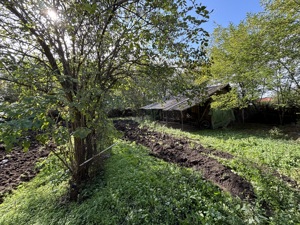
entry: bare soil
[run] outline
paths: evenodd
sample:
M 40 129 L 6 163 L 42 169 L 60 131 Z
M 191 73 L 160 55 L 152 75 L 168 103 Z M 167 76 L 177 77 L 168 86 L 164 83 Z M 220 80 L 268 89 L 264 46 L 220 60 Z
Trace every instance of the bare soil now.
M 0 145 L 0 205 L 3 201 L 3 197 L 14 189 L 23 182 L 29 181 L 35 176 L 38 170 L 35 166 L 36 162 L 41 158 L 47 157 L 50 152 L 49 148 L 42 147 L 37 143 L 33 142 L 27 152 L 25 152 L 19 147 L 15 147 L 12 151 L 8 152 L 5 149 L 3 145 Z
M 138 127 L 138 123 L 128 120 L 119 120 L 114 122 L 117 129 L 124 132 L 124 140 L 135 141 L 136 142 L 150 148 L 150 155 L 160 158 L 166 161 L 178 164 L 182 166 L 192 168 L 198 171 L 200 171 L 204 178 L 212 182 L 221 189 L 229 193 L 242 199 L 251 201 L 255 200 L 255 195 L 253 187 L 250 182 L 249 182 L 235 173 L 228 167 L 223 165 L 217 160 L 208 155 L 208 154 L 224 158 L 232 158 L 233 156 L 228 153 L 223 152 L 212 149 L 205 149 L 202 145 L 198 144 L 194 146 L 190 144 L 190 141 L 186 139 L 180 139 L 161 133 L 151 131 L 146 128 L 141 129 Z

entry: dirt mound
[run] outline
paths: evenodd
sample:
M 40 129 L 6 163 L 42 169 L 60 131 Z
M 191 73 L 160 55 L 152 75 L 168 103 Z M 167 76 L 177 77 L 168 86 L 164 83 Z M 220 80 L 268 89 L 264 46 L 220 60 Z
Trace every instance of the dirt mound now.
M 10 152 L 5 151 L 4 145 L 0 145 L 0 205 L 3 201 L 3 197 L 6 193 L 10 193 L 14 189 L 22 182 L 28 181 L 34 177 L 38 171 L 35 169 L 35 165 L 38 160 L 43 157 L 47 157 L 50 151 L 50 149 L 43 148 L 36 143 L 33 143 L 27 152 L 25 152 L 20 148 L 15 148 Z
M 142 129 L 138 128 L 138 123 L 126 120 L 113 121 L 116 128 L 124 132 L 124 139 L 131 141 L 135 141 L 138 143 L 148 147 L 152 150 L 150 154 L 169 162 L 176 163 L 182 166 L 189 167 L 202 172 L 204 178 L 211 181 L 221 188 L 221 189 L 241 198 L 241 199 L 254 200 L 255 196 L 252 185 L 247 181 L 233 172 L 227 167 L 208 155 L 209 154 L 225 158 L 232 158 L 233 156 L 227 153 L 211 149 L 207 149 L 199 144 L 193 145 L 188 139 L 178 139 L 168 135 L 150 131 L 145 128 Z

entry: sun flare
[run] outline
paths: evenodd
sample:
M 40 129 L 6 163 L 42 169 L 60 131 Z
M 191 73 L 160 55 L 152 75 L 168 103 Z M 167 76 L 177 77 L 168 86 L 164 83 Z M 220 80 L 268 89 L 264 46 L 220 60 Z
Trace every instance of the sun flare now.
M 48 9 L 47 11 L 47 15 L 49 16 L 52 21 L 56 21 L 59 20 L 59 17 L 56 11 L 52 9 Z

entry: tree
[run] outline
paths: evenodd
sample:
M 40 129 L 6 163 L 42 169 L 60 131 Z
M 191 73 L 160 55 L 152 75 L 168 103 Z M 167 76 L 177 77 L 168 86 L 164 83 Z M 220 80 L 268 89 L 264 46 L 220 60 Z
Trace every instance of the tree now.
M 58 1 L 54 0 L 42 2 L 35 0 L 0 0 L 1 13 L 0 17 L 1 59 L 0 63 L 1 79 L 26 87 L 26 94 L 21 98 L 27 101 L 22 106 L 39 107 L 39 114 L 34 113 L 36 118 L 42 119 L 43 123 L 35 123 L 35 128 L 42 129 L 49 126 L 49 121 L 45 116 L 48 106 L 61 108 L 61 114 L 67 119 L 67 126 L 55 129 L 57 144 L 68 144 L 69 148 L 61 155 L 67 155 L 66 159 L 61 158 L 71 171 L 73 182 L 79 185 L 89 177 L 89 172 L 94 161 L 86 162 L 109 144 L 109 124 L 106 118 L 107 97 L 112 89 L 116 89 L 122 80 L 148 74 L 143 71 L 163 68 L 168 71 L 167 76 L 173 71 L 189 70 L 198 65 L 204 55 L 199 46 L 205 44 L 207 40 L 205 32 L 200 25 L 208 19 L 208 12 L 204 6 L 197 4 L 193 1 L 179 0 L 174 1 L 126 0 L 104 0 Z M 26 113 L 19 110 L 20 114 L 32 115 L 32 109 Z M 34 129 L 32 124 L 24 129 Z M 166 79 L 164 74 L 159 74 Z
M 265 9 L 265 11 L 261 13 L 250 15 L 242 22 L 236 26 L 232 24 L 225 28 L 219 27 L 214 31 L 213 42 L 211 53 L 213 60 L 211 71 L 217 81 L 224 80 L 232 84 L 237 90 L 239 94 L 239 101 L 236 101 L 238 107 L 242 108 L 247 106 L 251 102 L 255 105 L 255 100 L 267 94 L 272 94 L 277 99 L 277 107 L 280 112 L 281 123 L 286 109 L 290 107 L 295 107 L 299 101 L 300 68 L 299 65 L 299 20 L 300 6 L 299 2 L 295 1 L 266 0 L 261 2 Z M 228 99 L 233 99 L 230 93 L 227 99 L 222 98 L 219 105 L 225 104 Z
M 299 52 L 300 46 L 299 38 L 300 30 L 299 18 L 300 14 L 300 2 L 291 0 L 285 1 L 271 0 L 273 1 L 263 1 L 266 13 L 260 16 L 259 17 L 262 29 L 265 34 L 265 42 L 262 46 L 266 53 L 266 57 L 265 61 L 273 72 L 270 80 L 269 87 L 275 94 L 278 109 L 280 110 L 280 117 L 282 123 L 283 116 L 287 108 L 294 107 L 300 108 L 299 102 L 300 90 L 300 56 Z
M 155 67 L 151 66 L 144 68 L 139 68 L 140 76 L 129 77 L 120 81 L 118 87 L 112 90 L 111 99 L 110 101 L 111 109 L 120 109 L 131 108 L 137 112 L 141 107 L 154 101 L 159 101 L 172 93 L 182 90 L 186 85 L 187 81 L 181 82 L 179 88 L 176 84 L 178 80 L 183 77 L 182 74 L 178 74 L 176 70 L 169 68 L 165 66 L 160 66 L 156 65 Z
M 262 95 L 266 89 L 266 81 L 270 71 L 261 60 L 264 54 L 261 48 L 261 39 L 262 35 L 258 25 L 254 23 L 250 23 L 245 21 L 236 26 L 231 24 L 226 28 L 219 27 L 214 30 L 213 39 L 213 45 L 211 49 L 211 55 L 212 61 L 211 72 L 215 82 L 224 82 L 229 83 L 234 87 L 232 91 L 221 98 L 215 96 L 215 101 L 214 105 L 217 106 L 236 107 L 243 109 L 247 107 L 251 103 Z M 238 94 L 238 98 L 234 96 Z

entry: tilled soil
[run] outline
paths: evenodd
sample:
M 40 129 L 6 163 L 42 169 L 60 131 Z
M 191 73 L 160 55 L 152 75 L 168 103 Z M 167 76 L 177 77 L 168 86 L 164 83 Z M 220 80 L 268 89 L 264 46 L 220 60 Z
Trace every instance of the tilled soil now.
M 150 155 L 160 158 L 168 162 L 179 164 L 179 165 L 192 168 L 201 172 L 204 178 L 214 183 L 221 189 L 245 200 L 253 201 L 255 197 L 253 186 L 248 181 L 236 174 L 229 168 L 223 165 L 215 159 L 209 156 L 208 154 L 224 158 L 233 158 L 233 156 L 228 153 L 223 152 L 211 149 L 207 149 L 199 144 L 191 145 L 189 140 L 185 139 L 178 139 L 168 135 L 151 131 L 145 128 L 141 129 L 138 127 L 138 123 L 128 120 L 117 120 L 119 121 L 114 121 L 115 127 L 119 130 L 124 132 L 124 139 L 138 143 L 150 148 Z
M 25 152 L 20 148 L 15 148 L 10 152 L 5 151 L 4 145 L 0 145 L 0 205 L 3 200 L 3 196 L 7 193 L 9 193 L 19 185 L 20 183 L 25 182 L 31 180 L 35 176 L 38 171 L 35 167 L 36 162 L 41 158 L 47 157 L 50 152 L 49 148 L 47 149 L 38 145 L 37 143 L 33 143 L 27 152 Z

